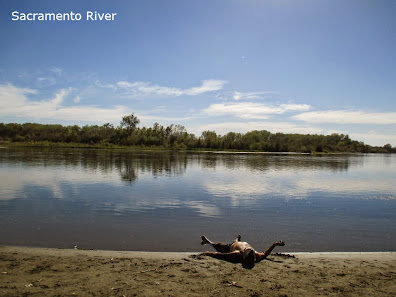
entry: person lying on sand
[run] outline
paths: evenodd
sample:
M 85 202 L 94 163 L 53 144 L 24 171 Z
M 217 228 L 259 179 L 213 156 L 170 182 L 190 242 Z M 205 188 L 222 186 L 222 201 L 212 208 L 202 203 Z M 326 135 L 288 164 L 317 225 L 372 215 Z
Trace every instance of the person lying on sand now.
M 217 252 L 205 252 L 200 255 L 208 256 L 219 259 L 228 261 L 234 263 L 242 263 L 243 267 L 249 269 L 253 268 L 255 264 L 261 261 L 266 258 L 272 251 L 276 246 L 283 246 L 286 244 L 282 241 L 276 242 L 271 245 L 264 253 L 257 252 L 249 243 L 240 241 L 241 239 L 241 235 L 237 235 L 239 236 L 230 244 L 218 243 L 214 243 L 210 241 L 207 237 L 203 236 L 201 237 L 202 241 L 201 244 L 204 245 L 209 243 L 215 248 Z

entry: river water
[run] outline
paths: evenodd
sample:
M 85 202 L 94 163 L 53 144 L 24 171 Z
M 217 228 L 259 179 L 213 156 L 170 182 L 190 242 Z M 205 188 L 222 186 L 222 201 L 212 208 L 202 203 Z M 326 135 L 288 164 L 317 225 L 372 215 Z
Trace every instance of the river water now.
M 74 247 L 100 249 L 162 251 L 203 251 L 211 248 L 200 246 L 200 236 L 204 234 L 214 241 L 231 242 L 239 233 L 258 250 L 263 250 L 274 241 L 284 240 L 287 245 L 278 251 L 396 251 L 396 155 L 385 154 L 343 155 L 295 155 L 163 152 L 113 150 L 19 148 L 1 147 L 0 155 L 0 244 L 65 248 Z

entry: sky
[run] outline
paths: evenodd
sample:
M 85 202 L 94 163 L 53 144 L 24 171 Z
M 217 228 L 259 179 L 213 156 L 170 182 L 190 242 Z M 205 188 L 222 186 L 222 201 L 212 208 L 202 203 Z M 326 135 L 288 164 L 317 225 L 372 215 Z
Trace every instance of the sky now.
M 389 0 L 183 0 L 53 1 L 49 0 L 19 1 L 6 0 L 0 2 L 0 122 L 34 123 L 73 125 L 101 125 L 108 123 L 118 126 L 123 116 L 133 113 L 141 120 L 140 126 L 150 127 L 156 122 L 164 126 L 175 124 L 184 125 L 188 132 L 200 136 L 203 131 L 210 130 L 222 135 L 231 131 L 243 133 L 254 130 L 267 130 L 273 133 L 329 134 L 334 133 L 348 134 L 351 138 L 372 145 L 382 146 L 389 143 L 396 147 L 396 1 Z M 73 15 L 81 15 L 81 20 L 39 20 L 37 15 L 48 13 Z M 87 19 L 87 12 L 114 15 L 112 20 Z M 22 20 L 27 13 L 36 13 L 35 20 Z

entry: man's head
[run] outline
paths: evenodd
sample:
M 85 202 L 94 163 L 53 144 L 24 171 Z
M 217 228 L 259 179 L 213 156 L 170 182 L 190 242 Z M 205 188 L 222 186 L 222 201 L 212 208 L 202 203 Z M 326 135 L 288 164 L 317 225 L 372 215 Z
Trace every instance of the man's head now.
M 243 252 L 243 260 L 242 264 L 244 268 L 252 269 L 254 267 L 256 259 L 255 255 L 255 251 L 251 248 L 246 248 Z

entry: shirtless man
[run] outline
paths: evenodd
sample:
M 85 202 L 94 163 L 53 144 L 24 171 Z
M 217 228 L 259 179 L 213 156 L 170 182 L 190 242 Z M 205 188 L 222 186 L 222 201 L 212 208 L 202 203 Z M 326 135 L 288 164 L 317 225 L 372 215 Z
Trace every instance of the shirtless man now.
M 204 245 L 209 243 L 215 248 L 217 252 L 205 252 L 201 254 L 211 257 L 224 260 L 235 263 L 242 263 L 243 267 L 251 269 L 257 263 L 266 258 L 272 251 L 276 246 L 283 246 L 286 244 L 282 241 L 276 242 L 271 245 L 264 253 L 260 253 L 254 250 L 252 246 L 246 242 L 240 242 L 241 236 L 239 235 L 231 244 L 215 243 L 211 242 L 206 236 L 201 236 L 202 240 L 201 244 Z

